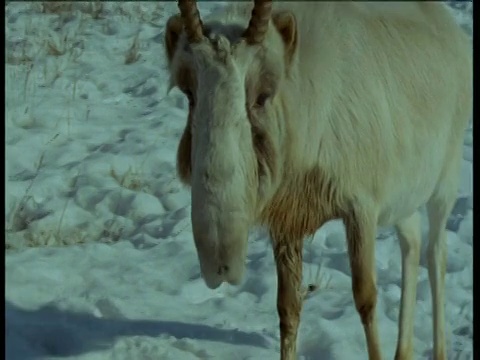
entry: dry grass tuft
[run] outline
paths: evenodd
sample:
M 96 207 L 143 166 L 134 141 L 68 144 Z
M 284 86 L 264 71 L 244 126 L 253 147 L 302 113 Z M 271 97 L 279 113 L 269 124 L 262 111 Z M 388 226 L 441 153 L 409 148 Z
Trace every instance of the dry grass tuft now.
M 33 60 L 30 56 L 26 55 L 25 54 L 16 56 L 11 53 L 6 52 L 5 63 L 11 65 L 30 65 L 33 61 Z
M 63 12 L 71 12 L 73 9 L 73 2 L 61 1 L 47 1 L 41 3 L 42 8 L 42 12 L 48 14 L 59 14 Z
M 138 33 L 135 37 L 131 46 L 128 50 L 125 56 L 125 64 L 127 65 L 132 64 L 138 61 L 140 57 L 139 50 L 139 35 Z
M 103 230 L 100 237 L 100 241 L 107 243 L 113 243 L 117 242 L 123 238 L 125 234 L 125 227 L 121 220 L 119 220 L 119 217 L 114 217 L 106 222 Z
M 30 228 L 21 232 L 13 233 L 8 233 L 5 239 L 5 251 L 20 250 L 25 248 L 42 247 L 48 247 L 57 246 L 57 247 L 83 244 L 88 242 L 89 235 L 84 231 L 76 228 L 72 228 L 59 232 L 55 229 L 30 229 Z
M 126 172 L 122 174 L 117 173 L 116 169 L 111 168 L 109 174 L 121 187 L 134 191 L 142 191 L 147 192 L 149 186 L 145 182 L 141 180 L 142 174 L 130 166 Z
M 77 10 L 85 14 L 89 14 L 92 18 L 97 20 L 103 18 L 103 14 L 105 9 L 105 3 L 100 1 L 77 2 L 73 1 L 48 1 L 41 3 L 41 12 L 47 14 L 55 14 L 59 15 L 66 14 L 70 14 Z
M 92 18 L 96 20 L 102 19 L 104 18 L 103 14 L 104 10 L 104 3 L 103 3 L 99 1 L 92 1 L 94 2 L 89 2 L 88 7 L 85 12 L 91 15 Z
M 321 290 L 329 289 L 333 288 L 330 285 L 331 280 L 331 276 L 329 277 L 325 275 L 322 271 L 323 266 L 319 265 L 317 269 L 317 271 L 314 282 L 308 284 L 307 286 L 303 287 L 302 292 L 304 300 L 308 299 L 310 297 L 315 293 Z

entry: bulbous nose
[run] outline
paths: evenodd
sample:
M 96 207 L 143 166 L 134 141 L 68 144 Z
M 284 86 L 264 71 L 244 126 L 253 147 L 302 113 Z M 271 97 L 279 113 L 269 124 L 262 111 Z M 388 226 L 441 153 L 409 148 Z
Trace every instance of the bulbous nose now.
M 227 275 L 229 270 L 229 266 L 227 265 L 222 265 L 220 266 L 219 267 L 217 273 L 220 276 L 225 276 Z
M 202 276 L 209 288 L 216 288 L 223 282 L 227 282 L 233 285 L 240 283 L 244 273 L 246 252 L 248 236 L 248 225 L 243 217 L 238 213 L 217 210 L 203 203 L 204 207 L 200 208 L 192 208 L 192 225 L 194 240 L 200 265 Z

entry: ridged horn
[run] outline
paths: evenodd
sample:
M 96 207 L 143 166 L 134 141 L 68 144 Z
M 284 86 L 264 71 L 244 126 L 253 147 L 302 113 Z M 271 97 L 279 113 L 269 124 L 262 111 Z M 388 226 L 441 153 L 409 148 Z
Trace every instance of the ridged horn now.
M 179 10 L 184 23 L 184 28 L 187 36 L 187 40 L 191 43 L 195 43 L 200 42 L 203 36 L 203 26 L 197 6 L 196 1 L 194 0 L 179 0 L 178 3 Z
M 244 36 L 248 44 L 252 45 L 261 43 L 264 40 L 266 32 L 268 28 L 268 23 L 270 19 L 272 10 L 272 0 L 254 0 L 254 6 L 252 12 L 251 18 L 249 22 L 248 26 L 244 33 Z

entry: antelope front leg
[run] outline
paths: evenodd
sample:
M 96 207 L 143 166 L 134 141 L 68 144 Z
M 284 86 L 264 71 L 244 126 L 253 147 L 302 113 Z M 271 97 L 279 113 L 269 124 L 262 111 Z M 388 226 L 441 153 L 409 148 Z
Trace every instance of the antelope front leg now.
M 277 307 L 280 323 L 281 349 L 281 360 L 297 360 L 296 347 L 297 333 L 300 320 L 303 298 L 301 290 L 302 270 L 302 241 L 296 240 L 279 242 L 274 244 L 274 255 L 276 263 L 278 280 Z
M 352 277 L 352 287 L 355 304 L 363 325 L 367 344 L 368 354 L 370 360 L 381 360 L 381 353 L 379 343 L 376 315 L 377 292 L 376 285 L 375 258 L 375 249 L 376 231 L 375 216 L 372 215 L 359 218 L 357 214 L 351 214 L 349 218 L 344 219 L 347 237 L 348 248 Z

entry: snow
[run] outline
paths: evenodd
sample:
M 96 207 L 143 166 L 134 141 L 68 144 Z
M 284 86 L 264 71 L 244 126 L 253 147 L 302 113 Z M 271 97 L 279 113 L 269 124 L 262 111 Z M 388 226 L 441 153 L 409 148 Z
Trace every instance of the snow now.
M 276 310 L 276 276 L 272 252 L 266 234 L 260 229 L 251 232 L 245 282 L 237 287 L 224 285 L 216 290 L 209 290 L 201 278 L 189 220 L 189 191 L 180 184 L 175 173 L 175 150 L 185 123 L 187 102 L 177 89 L 167 95 L 168 81 L 162 43 L 165 20 L 177 10 L 175 2 L 96 3 L 89 2 L 49 4 L 45 3 L 11 2 L 6 5 L 6 240 L 5 273 L 6 357 L 10 360 L 57 359 L 279 359 L 278 320 Z M 339 220 L 326 223 L 305 245 L 304 282 L 321 285 L 305 302 L 299 338 L 299 359 L 355 359 L 366 352 L 363 330 L 353 303 L 343 225 Z M 460 197 L 449 222 L 446 288 L 446 317 L 449 358 L 472 359 L 473 314 L 472 267 L 472 131 L 466 131 Z M 387 358 L 394 355 L 400 294 L 400 253 L 393 229 L 380 229 L 377 242 L 378 314 L 382 350 Z M 423 245 L 418 289 L 415 328 L 415 359 L 429 358 L 432 346 L 431 299 Z M 471 3 L 454 3 L 456 16 L 464 28 L 471 30 Z M 222 6 L 219 2 L 200 3 L 202 15 Z M 424 222 L 424 238 L 428 227 Z

